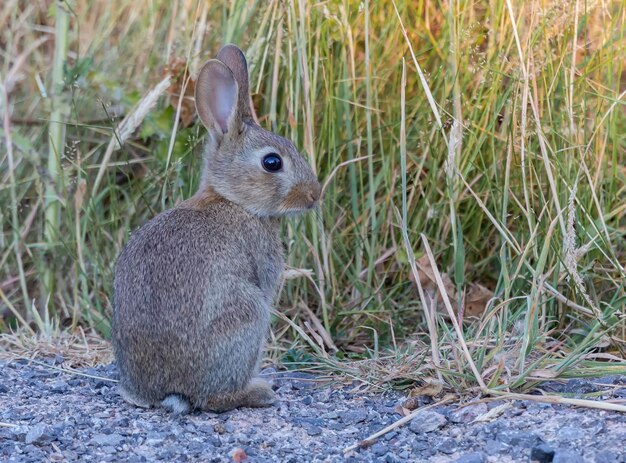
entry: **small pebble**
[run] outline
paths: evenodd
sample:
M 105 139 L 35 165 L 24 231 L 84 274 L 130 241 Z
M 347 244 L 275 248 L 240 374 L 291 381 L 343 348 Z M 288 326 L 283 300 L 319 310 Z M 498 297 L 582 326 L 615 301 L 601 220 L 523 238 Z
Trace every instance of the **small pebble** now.
M 367 412 L 363 410 L 358 410 L 356 411 L 352 411 L 344 412 L 340 414 L 340 418 L 344 423 L 353 424 L 362 422 L 367 419 Z
M 468 423 L 476 419 L 477 417 L 487 413 L 488 409 L 487 404 L 483 403 L 478 403 L 476 404 L 468 405 L 461 408 L 457 410 L 452 411 L 448 416 L 449 420 L 453 423 Z
M 583 438 L 585 435 L 589 435 L 589 427 L 586 427 L 586 431 L 578 427 L 566 426 L 559 429 L 557 434 L 559 438 L 567 441 L 571 441 Z
M 436 446 L 436 450 L 442 453 L 450 455 L 456 452 L 458 448 L 458 443 L 453 439 L 445 439 Z
M 91 438 L 90 443 L 92 444 L 104 446 L 108 445 L 109 446 L 115 446 L 120 445 L 124 439 L 121 435 L 113 433 L 115 434 L 98 434 Z
M 372 453 L 376 456 L 382 456 L 386 454 L 388 449 L 386 445 L 381 443 L 375 443 L 371 448 Z
M 27 444 L 41 443 L 49 439 L 48 431 L 47 426 L 43 423 L 38 423 L 29 429 L 25 436 L 24 441 Z
M 584 463 L 585 461 L 581 455 L 576 452 L 569 450 L 557 450 L 551 463 Z
M 487 459 L 485 455 L 481 452 L 473 452 L 475 453 L 470 453 L 462 456 L 454 460 L 454 463 L 486 463 Z
M 308 426 L 306 429 L 308 435 L 311 436 L 317 436 L 322 434 L 322 430 L 319 426 L 311 425 L 313 426 Z
M 49 384 L 49 391 L 55 393 L 61 394 L 67 391 L 68 386 L 67 382 L 58 380 L 60 381 L 55 381 Z
M 447 418 L 442 414 L 431 410 L 427 410 L 417 415 L 410 423 L 409 429 L 415 433 L 426 433 L 434 431 L 441 428 L 447 424 Z
M 621 460 L 616 452 L 609 450 L 602 450 L 596 454 L 595 459 L 595 463 L 615 463 L 622 462 L 626 461 L 626 453 Z
M 547 444 L 541 444 L 532 448 L 530 454 L 530 459 L 532 462 L 543 463 L 549 463 L 553 461 L 555 453 L 555 450 Z
M 506 444 L 511 446 L 528 447 L 532 447 L 541 444 L 541 438 L 534 433 L 523 431 L 507 429 L 500 432 L 496 435 L 496 439 Z

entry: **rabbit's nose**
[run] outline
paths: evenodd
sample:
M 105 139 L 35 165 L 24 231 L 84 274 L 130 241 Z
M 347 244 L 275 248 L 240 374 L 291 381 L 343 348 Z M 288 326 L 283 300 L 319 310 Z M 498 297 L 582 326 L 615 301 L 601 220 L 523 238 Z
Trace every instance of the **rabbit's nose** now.
M 321 194 L 321 185 L 317 182 L 311 184 L 311 187 L 308 193 L 308 199 L 313 203 L 317 202 L 320 198 Z

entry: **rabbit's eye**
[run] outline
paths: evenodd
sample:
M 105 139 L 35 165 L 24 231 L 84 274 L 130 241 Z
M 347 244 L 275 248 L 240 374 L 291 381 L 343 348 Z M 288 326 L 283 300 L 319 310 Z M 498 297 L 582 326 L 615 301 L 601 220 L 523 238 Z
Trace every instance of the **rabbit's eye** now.
M 282 159 L 278 154 L 274 153 L 270 153 L 265 156 L 262 161 L 262 164 L 265 170 L 269 172 L 276 172 L 282 169 Z

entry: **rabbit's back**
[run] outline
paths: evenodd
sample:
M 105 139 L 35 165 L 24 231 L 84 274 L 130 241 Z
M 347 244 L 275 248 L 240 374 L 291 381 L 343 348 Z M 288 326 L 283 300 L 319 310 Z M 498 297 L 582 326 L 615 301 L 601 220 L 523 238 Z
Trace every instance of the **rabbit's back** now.
M 222 276 L 231 274 L 255 283 L 271 297 L 283 266 L 282 244 L 278 236 L 278 222 L 273 219 L 257 217 L 228 201 L 217 201 L 202 205 L 202 209 L 183 206 L 171 209 L 160 214 L 133 233 L 119 257 L 116 267 L 115 291 L 127 289 L 137 296 L 142 287 L 150 290 L 150 294 L 141 294 L 145 297 L 172 296 L 176 302 L 181 302 L 180 297 L 189 298 L 201 297 L 205 289 L 219 284 Z M 152 310 L 159 310 L 160 304 L 154 304 Z M 128 277 L 136 281 L 128 281 Z
M 116 269 L 113 327 L 113 341 L 124 386 L 140 396 L 159 402 L 166 393 L 179 393 L 193 398 L 220 389 L 238 389 L 249 381 L 255 365 L 243 365 L 259 360 L 248 354 L 266 335 L 269 324 L 269 309 L 283 265 L 282 246 L 277 233 L 277 225 L 273 220 L 252 216 L 241 208 L 227 201 L 217 201 L 196 209 L 183 205 L 160 214 L 133 234 L 119 258 Z M 242 349 L 242 363 L 237 368 L 245 374 L 232 371 L 233 365 L 220 363 L 220 359 L 229 358 L 232 364 L 232 353 L 225 357 L 224 352 L 238 349 L 248 342 L 252 344 L 249 349 Z

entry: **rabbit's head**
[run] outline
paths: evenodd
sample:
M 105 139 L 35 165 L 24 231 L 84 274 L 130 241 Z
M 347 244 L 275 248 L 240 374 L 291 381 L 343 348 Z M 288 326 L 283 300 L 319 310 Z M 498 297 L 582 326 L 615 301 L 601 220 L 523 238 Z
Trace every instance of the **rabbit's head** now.
M 311 167 L 298 151 L 292 142 L 262 128 L 256 123 L 249 93 L 249 79 L 245 56 L 239 48 L 233 45 L 226 45 L 220 51 L 216 59 L 209 60 L 202 67 L 196 82 L 195 99 L 197 112 L 209 134 L 205 155 L 201 188 L 211 188 L 219 195 L 239 205 L 251 213 L 261 216 L 276 216 L 299 213 L 313 208 L 317 205 L 321 192 L 321 187 Z

